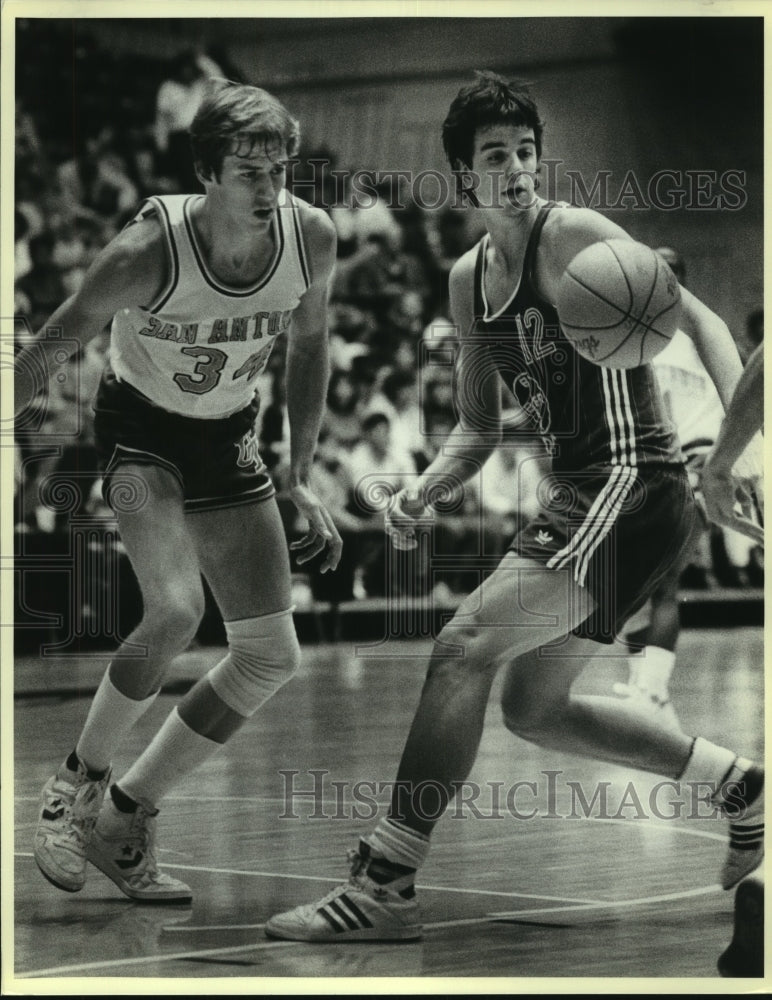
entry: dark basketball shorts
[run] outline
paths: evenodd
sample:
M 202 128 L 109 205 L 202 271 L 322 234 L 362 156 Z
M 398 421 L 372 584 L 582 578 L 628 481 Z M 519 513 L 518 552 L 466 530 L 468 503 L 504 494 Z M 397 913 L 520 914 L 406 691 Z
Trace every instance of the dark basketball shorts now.
M 105 501 L 114 509 L 130 509 L 137 485 L 121 478 L 119 468 L 128 463 L 159 466 L 168 470 L 181 482 L 185 512 L 199 512 L 242 505 L 268 499 L 275 494 L 274 486 L 258 452 L 254 424 L 259 404 L 256 400 L 241 411 L 223 419 L 199 419 L 176 414 L 157 406 L 126 382 L 119 381 L 110 370 L 103 375 L 95 402 L 95 440 L 99 465 L 103 476 L 102 490 Z
M 571 569 L 575 581 L 590 592 L 599 607 L 574 631 L 575 635 L 611 644 L 627 619 L 645 604 L 657 584 L 679 558 L 692 537 L 696 516 L 694 497 L 685 468 L 680 465 L 645 465 L 589 469 L 581 473 L 554 473 L 539 486 L 541 509 L 538 515 L 518 533 L 510 547 L 516 554 L 536 561 L 552 569 Z

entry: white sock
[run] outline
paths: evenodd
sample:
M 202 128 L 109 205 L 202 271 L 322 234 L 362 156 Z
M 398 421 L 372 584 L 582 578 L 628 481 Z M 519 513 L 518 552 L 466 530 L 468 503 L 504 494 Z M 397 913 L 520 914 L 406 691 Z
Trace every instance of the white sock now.
M 669 682 L 675 663 L 675 652 L 660 647 L 647 645 L 641 656 L 635 658 L 635 680 L 631 669 L 631 684 L 646 690 L 660 700 L 666 702 L 669 698 Z
M 223 744 L 209 739 L 191 729 L 180 717 L 175 706 L 163 725 L 147 748 L 118 783 L 119 789 L 131 798 L 152 810 L 168 790 L 213 755 Z
M 689 759 L 679 780 L 683 783 L 698 783 L 709 784 L 714 790 L 712 797 L 717 804 L 721 802 L 721 788 L 727 781 L 738 782 L 752 764 L 750 760 L 740 757 L 732 751 L 718 746 L 698 736 L 694 741 Z
M 384 818 L 378 824 L 372 834 L 363 839 L 371 849 L 393 863 L 416 869 L 422 865 L 428 854 L 430 842 L 428 837 L 392 819 Z
M 82 732 L 76 747 L 76 753 L 88 770 L 96 772 L 105 771 L 110 765 L 113 751 L 117 748 L 131 729 L 152 705 L 158 692 L 138 701 L 130 698 L 120 692 L 111 682 L 108 670 L 105 674 L 94 697 Z
M 637 655 L 628 657 L 627 661 L 628 665 L 628 685 L 631 687 L 635 687 L 639 686 L 639 668 L 643 655 L 643 651 Z

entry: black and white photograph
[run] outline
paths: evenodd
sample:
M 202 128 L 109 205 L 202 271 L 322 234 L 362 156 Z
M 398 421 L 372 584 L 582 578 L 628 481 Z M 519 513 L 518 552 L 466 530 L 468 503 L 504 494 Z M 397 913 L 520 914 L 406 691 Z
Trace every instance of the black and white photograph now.
M 43 3 L 9 0 L 2 6 L 2 355 L 0 627 L 2 666 L 2 992 L 20 994 L 523 993 L 764 992 L 764 329 L 765 3 L 568 5 L 516 3 Z

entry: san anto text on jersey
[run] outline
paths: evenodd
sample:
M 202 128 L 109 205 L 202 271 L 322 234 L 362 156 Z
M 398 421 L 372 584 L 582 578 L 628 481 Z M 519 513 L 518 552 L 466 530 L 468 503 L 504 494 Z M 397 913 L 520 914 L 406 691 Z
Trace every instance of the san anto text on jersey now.
M 209 344 L 257 340 L 266 336 L 273 337 L 286 331 L 290 326 L 293 309 L 282 311 L 259 311 L 247 317 L 217 318 L 202 325 L 198 322 L 184 323 L 176 323 L 164 320 L 151 314 L 148 319 L 148 325 L 138 331 L 139 335 L 177 343 L 192 344 L 203 342 Z

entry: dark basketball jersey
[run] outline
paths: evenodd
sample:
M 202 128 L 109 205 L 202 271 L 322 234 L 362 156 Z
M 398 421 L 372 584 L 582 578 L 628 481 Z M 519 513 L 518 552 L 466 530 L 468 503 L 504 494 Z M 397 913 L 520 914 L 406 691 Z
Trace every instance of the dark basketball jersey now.
M 561 330 L 556 309 L 539 297 L 534 287 L 533 272 L 539 237 L 550 211 L 572 211 L 571 207 L 550 202 L 541 207 L 528 240 L 520 282 L 507 304 L 493 315 L 488 306 L 484 285 L 488 236 L 480 240 L 475 271 L 475 319 L 469 346 L 480 365 L 495 367 L 529 420 L 529 433 L 539 433 L 553 459 L 554 471 L 578 471 L 591 466 L 635 466 L 646 463 L 680 463 L 680 450 L 664 408 L 652 369 L 649 365 L 627 370 L 604 368 L 587 361 L 576 352 Z

